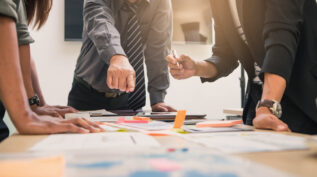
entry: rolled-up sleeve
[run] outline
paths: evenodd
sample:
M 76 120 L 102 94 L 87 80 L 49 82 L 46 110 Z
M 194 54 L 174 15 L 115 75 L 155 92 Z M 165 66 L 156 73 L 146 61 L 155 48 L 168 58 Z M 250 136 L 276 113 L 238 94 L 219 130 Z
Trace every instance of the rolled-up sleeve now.
M 17 6 L 16 5 L 13 1 L 14 0 L 0 0 L 0 15 L 6 16 L 11 18 L 15 20 L 16 22 L 18 17 L 16 10 Z
M 84 27 L 87 32 L 88 36 L 92 41 L 97 49 L 98 53 L 105 61 L 108 65 L 110 63 L 110 59 L 115 55 L 126 55 L 121 45 L 120 37 L 120 33 L 118 31 L 115 27 L 115 21 L 114 23 L 113 13 L 110 7 L 112 2 L 109 0 L 86 0 L 84 6 L 84 10 L 83 14 L 84 18 Z
M 23 45 L 27 45 L 34 42 L 34 40 L 31 36 L 28 29 L 27 15 L 25 5 L 21 0 L 20 3 L 18 9 L 18 20 L 16 26 L 17 30 L 18 42 L 19 46 Z
M 269 73 L 276 74 L 284 78 L 288 84 L 291 75 L 293 66 L 295 59 L 299 40 L 300 36 L 300 27 L 303 22 L 303 7 L 306 0 L 265 0 L 267 9 L 265 16 L 265 21 L 263 33 L 265 41 L 265 46 L 266 53 L 260 77 L 263 79 L 263 73 Z
M 147 67 L 148 83 L 148 90 L 150 94 L 150 99 L 151 105 L 164 101 L 166 95 L 166 91 L 169 86 L 169 80 L 168 65 L 165 58 L 169 53 L 171 48 L 172 28 L 172 11 L 171 4 L 170 0 L 161 0 L 158 6 L 151 24 L 150 23 L 150 27 L 146 42 L 145 57 L 145 62 Z
M 238 65 L 237 58 L 234 57 L 233 52 L 230 46 L 224 33 L 224 30 L 219 19 L 219 18 L 216 13 L 213 13 L 214 24 L 215 36 L 215 42 L 212 48 L 212 53 L 213 53 L 211 57 L 205 60 L 206 61 L 211 63 L 215 66 L 217 70 L 217 74 L 215 77 L 211 78 L 201 78 L 202 83 L 203 82 L 212 82 L 222 77 L 228 76 Z M 213 12 L 217 10 L 216 9 L 212 9 Z

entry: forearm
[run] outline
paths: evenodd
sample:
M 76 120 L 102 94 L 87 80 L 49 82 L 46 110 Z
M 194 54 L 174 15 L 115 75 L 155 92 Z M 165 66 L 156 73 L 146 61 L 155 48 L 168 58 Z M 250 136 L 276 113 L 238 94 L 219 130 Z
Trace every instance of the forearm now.
M 195 71 L 196 71 L 195 75 L 203 78 L 213 78 L 217 76 L 217 69 L 211 62 L 203 61 L 198 61 L 196 62 L 195 63 Z
M 89 38 L 94 44 L 96 48 L 99 55 L 104 59 L 107 64 L 109 64 L 112 57 L 116 55 L 121 55 L 126 56 L 126 55 L 121 45 L 120 34 L 116 28 L 112 10 L 109 7 L 108 1 L 92 0 L 90 1 L 85 1 L 83 13 L 84 27 L 85 27 L 84 32 L 86 32 Z
M 31 57 L 31 74 L 32 84 L 34 91 L 38 96 L 40 101 L 40 106 L 42 106 L 46 105 L 46 104 L 42 91 L 40 87 L 40 85 L 38 77 L 35 63 L 33 59 Z
M 23 46 L 19 46 L 19 52 L 21 69 L 24 83 L 28 99 L 34 96 L 34 92 L 32 83 L 31 74 L 31 67 L 30 50 L 30 46 L 28 45 L 21 45 Z
M 264 76 L 264 84 L 263 88 L 262 99 L 273 100 L 280 102 L 283 96 L 286 86 L 286 80 L 282 77 L 280 76 L 275 74 L 265 73 Z
M 27 120 L 31 112 L 27 102 L 27 98 L 21 72 L 18 52 L 18 46 L 17 42 L 16 29 L 14 21 L 8 18 L 4 17 L 0 17 L 0 59 L 0 97 L 5 106 L 8 111 L 11 118 L 13 122 L 17 128 L 21 127 L 23 123 Z

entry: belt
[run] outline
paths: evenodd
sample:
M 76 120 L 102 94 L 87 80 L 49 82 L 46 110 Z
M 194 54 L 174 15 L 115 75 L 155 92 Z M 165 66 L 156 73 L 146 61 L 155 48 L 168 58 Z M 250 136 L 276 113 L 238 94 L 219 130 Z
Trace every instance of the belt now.
M 83 79 L 76 76 L 74 76 L 74 79 L 80 84 L 90 89 L 95 90 L 93 91 L 100 93 L 98 94 L 102 94 L 107 98 L 116 98 L 127 93 L 123 92 L 118 92 L 120 93 L 112 92 L 100 92 L 95 89 L 85 81 Z

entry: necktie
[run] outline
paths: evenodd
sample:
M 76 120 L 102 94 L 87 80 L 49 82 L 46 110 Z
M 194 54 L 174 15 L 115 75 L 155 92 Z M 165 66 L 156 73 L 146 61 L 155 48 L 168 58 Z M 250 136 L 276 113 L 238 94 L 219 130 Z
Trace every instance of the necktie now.
M 144 59 L 143 46 L 141 28 L 139 22 L 137 18 L 137 10 L 138 6 L 135 4 L 129 4 L 128 6 L 130 11 L 132 15 L 128 21 L 127 30 L 127 38 L 126 53 L 129 59 L 130 63 L 133 67 L 135 71 L 136 75 L 136 81 L 135 88 L 134 92 L 130 93 L 128 98 L 129 108 L 135 110 L 142 108 L 145 104 L 145 99 L 146 95 L 145 88 L 144 69 L 143 62 Z

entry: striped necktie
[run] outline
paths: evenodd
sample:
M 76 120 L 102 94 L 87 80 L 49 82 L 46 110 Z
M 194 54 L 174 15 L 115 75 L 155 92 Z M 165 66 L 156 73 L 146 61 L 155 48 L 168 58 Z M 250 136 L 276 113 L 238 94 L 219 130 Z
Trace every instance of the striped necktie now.
M 138 20 L 137 15 L 137 9 L 138 7 L 136 3 L 132 4 L 128 3 L 129 4 L 128 6 L 131 13 L 131 17 L 128 21 L 127 30 L 127 38 L 126 53 L 129 59 L 130 64 L 131 64 L 135 71 L 136 75 L 136 81 L 135 88 L 134 92 L 130 93 L 128 98 L 129 108 L 135 110 L 142 108 L 145 104 L 145 99 L 146 95 L 145 88 L 144 67 L 143 64 L 144 56 L 142 36 L 141 27 Z

